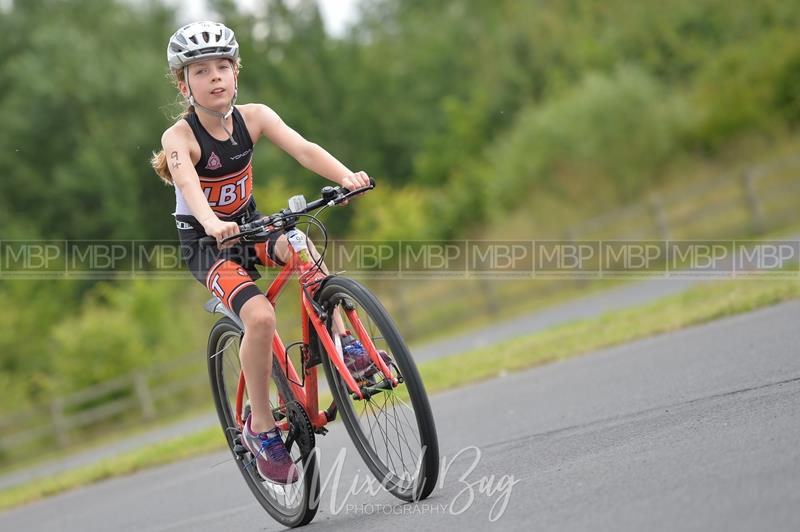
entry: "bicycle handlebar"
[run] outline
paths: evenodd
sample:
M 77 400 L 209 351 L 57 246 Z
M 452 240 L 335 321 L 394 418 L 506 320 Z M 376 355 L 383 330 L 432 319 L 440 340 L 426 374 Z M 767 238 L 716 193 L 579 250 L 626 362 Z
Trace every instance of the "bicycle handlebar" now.
M 296 216 L 306 214 L 325 206 L 331 206 L 340 204 L 351 197 L 375 188 L 375 180 L 370 177 L 370 185 L 351 191 L 346 188 L 338 186 L 326 186 L 321 189 L 321 197 L 306 204 L 302 195 L 292 197 L 289 201 L 289 207 L 280 211 L 261 218 L 252 222 L 246 223 L 239 226 L 239 233 L 223 239 L 220 243 L 242 238 L 246 240 L 250 236 L 259 235 L 263 237 L 270 233 L 293 226 L 293 224 L 284 224 L 283 221 L 291 221 Z M 204 246 L 218 243 L 215 237 L 205 236 L 199 239 L 200 246 Z M 273 225 L 274 229 L 265 232 L 265 228 Z

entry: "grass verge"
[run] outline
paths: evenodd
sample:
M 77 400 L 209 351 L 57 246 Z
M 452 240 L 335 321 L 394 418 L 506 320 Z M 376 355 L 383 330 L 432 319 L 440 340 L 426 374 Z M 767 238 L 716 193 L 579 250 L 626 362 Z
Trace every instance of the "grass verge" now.
M 599 317 L 569 323 L 523 337 L 509 340 L 457 356 L 433 360 L 421 366 L 427 390 L 431 393 L 503 375 L 508 372 L 517 371 L 541 364 L 579 355 L 642 338 L 665 333 L 800 297 L 800 279 L 772 281 L 759 280 L 719 281 L 698 286 L 676 295 L 670 296 L 642 306 L 607 313 Z
M 800 279 L 782 280 L 753 280 L 719 281 L 699 286 L 678 294 L 636 308 L 611 312 L 596 318 L 578 321 L 455 356 L 426 362 L 420 368 L 429 394 L 495 377 L 502 374 L 628 342 L 636 339 L 676 330 L 800 297 Z M 225 448 L 224 437 L 219 429 L 215 427 L 159 443 L 81 468 L 9 488 L 0 492 L 0 510 L 9 508 L 97 481 L 130 473 L 142 469 Z

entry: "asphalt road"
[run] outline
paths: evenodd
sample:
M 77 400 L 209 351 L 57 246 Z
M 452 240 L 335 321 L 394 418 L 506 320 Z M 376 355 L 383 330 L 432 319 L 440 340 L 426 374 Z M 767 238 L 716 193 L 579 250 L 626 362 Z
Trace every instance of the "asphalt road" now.
M 321 441 L 324 481 L 328 480 L 319 514 L 307 530 L 348 530 L 365 527 L 400 527 L 404 529 L 476 531 L 500 527 L 511 530 L 799 530 L 800 523 L 800 302 L 792 302 L 519 373 L 434 396 L 432 400 L 447 474 L 430 500 L 404 506 L 383 491 L 375 495 L 348 489 L 355 479 L 357 487 L 369 478 L 346 438 L 344 427 L 337 426 Z M 226 453 L 217 453 L 92 486 L 0 514 L 0 529 L 61 531 L 270 530 L 281 529 L 253 500 Z M 342 447 L 349 452 L 340 472 L 330 466 Z

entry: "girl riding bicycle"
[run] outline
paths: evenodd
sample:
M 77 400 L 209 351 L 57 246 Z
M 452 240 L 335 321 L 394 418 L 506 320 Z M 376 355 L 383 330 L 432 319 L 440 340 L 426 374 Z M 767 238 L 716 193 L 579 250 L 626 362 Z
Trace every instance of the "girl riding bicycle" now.
M 298 479 L 298 471 L 289 456 L 268 404 L 270 374 L 272 366 L 272 343 L 276 322 L 274 309 L 253 281 L 260 277 L 254 265 L 281 266 L 290 259 L 291 252 L 285 235 L 278 233 L 266 243 L 255 244 L 227 243 L 216 246 L 201 246 L 199 242 L 206 235 L 214 237 L 218 242 L 239 232 L 239 225 L 260 218 L 252 194 L 252 161 L 254 144 L 263 136 L 285 151 L 306 168 L 350 190 L 369 185 L 369 176 L 364 172 L 352 172 L 320 146 L 305 139 L 290 127 L 268 106 L 255 103 L 236 105 L 239 65 L 239 47 L 232 30 L 216 22 L 197 22 L 181 27 L 170 38 L 167 51 L 168 64 L 179 91 L 189 105 L 181 118 L 164 132 L 161 139 L 163 150 L 153 157 L 152 164 L 157 174 L 175 189 L 176 203 L 175 217 L 184 261 L 196 279 L 241 318 L 245 331 L 239 350 L 252 412 L 245 423 L 242 442 L 256 458 L 257 469 L 263 478 L 290 484 Z M 355 372 L 368 373 L 373 365 L 360 343 L 346 331 L 338 313 L 333 320 L 333 331 L 342 337 L 343 357 L 348 367 Z M 309 248 L 315 259 L 319 256 L 309 240 Z

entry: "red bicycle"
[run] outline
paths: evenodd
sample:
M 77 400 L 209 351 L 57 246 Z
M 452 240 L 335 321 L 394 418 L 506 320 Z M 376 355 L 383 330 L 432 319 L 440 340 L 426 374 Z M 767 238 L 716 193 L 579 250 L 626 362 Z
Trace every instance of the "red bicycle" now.
M 437 481 L 439 468 L 439 448 L 433 416 L 424 386 L 413 359 L 394 322 L 378 299 L 360 283 L 339 275 L 326 275 L 320 268 L 328 242 L 326 227 L 311 212 L 321 208 L 340 204 L 355 195 L 374 188 L 373 181 L 370 186 L 352 191 L 338 187 L 323 187 L 320 199 L 307 203 L 302 196 L 291 197 L 288 208 L 257 221 L 240 226 L 240 234 L 233 237 L 252 242 L 263 242 L 276 230 L 287 235 L 292 256 L 268 288 L 266 296 L 273 306 L 292 276 L 297 275 L 300 288 L 300 321 L 302 328 L 300 367 L 295 367 L 278 332 L 274 336 L 270 404 L 274 418 L 286 435 L 286 446 L 301 473 L 297 483 L 279 484 L 264 479 L 258 474 L 253 457 L 241 443 L 241 431 L 249 410 L 244 377 L 239 360 L 239 347 L 243 332 L 242 322 L 215 297 L 205 305 L 208 311 L 225 315 L 211 328 L 208 344 L 208 368 L 217 413 L 236 463 L 250 489 L 267 512 L 284 526 L 295 527 L 309 523 L 317 512 L 320 496 L 320 475 L 314 438 L 327 432 L 326 425 L 340 413 L 350 437 L 367 467 L 390 493 L 405 501 L 419 501 L 430 495 Z M 341 312 L 350 324 L 350 329 L 365 348 L 378 372 L 368 377 L 354 378 L 343 361 L 341 348 L 331 331 L 334 312 Z M 306 221 L 321 229 L 324 244 L 315 261 L 309 253 L 306 236 L 296 225 Z M 321 363 L 334 401 L 327 409 L 320 411 L 317 372 Z

